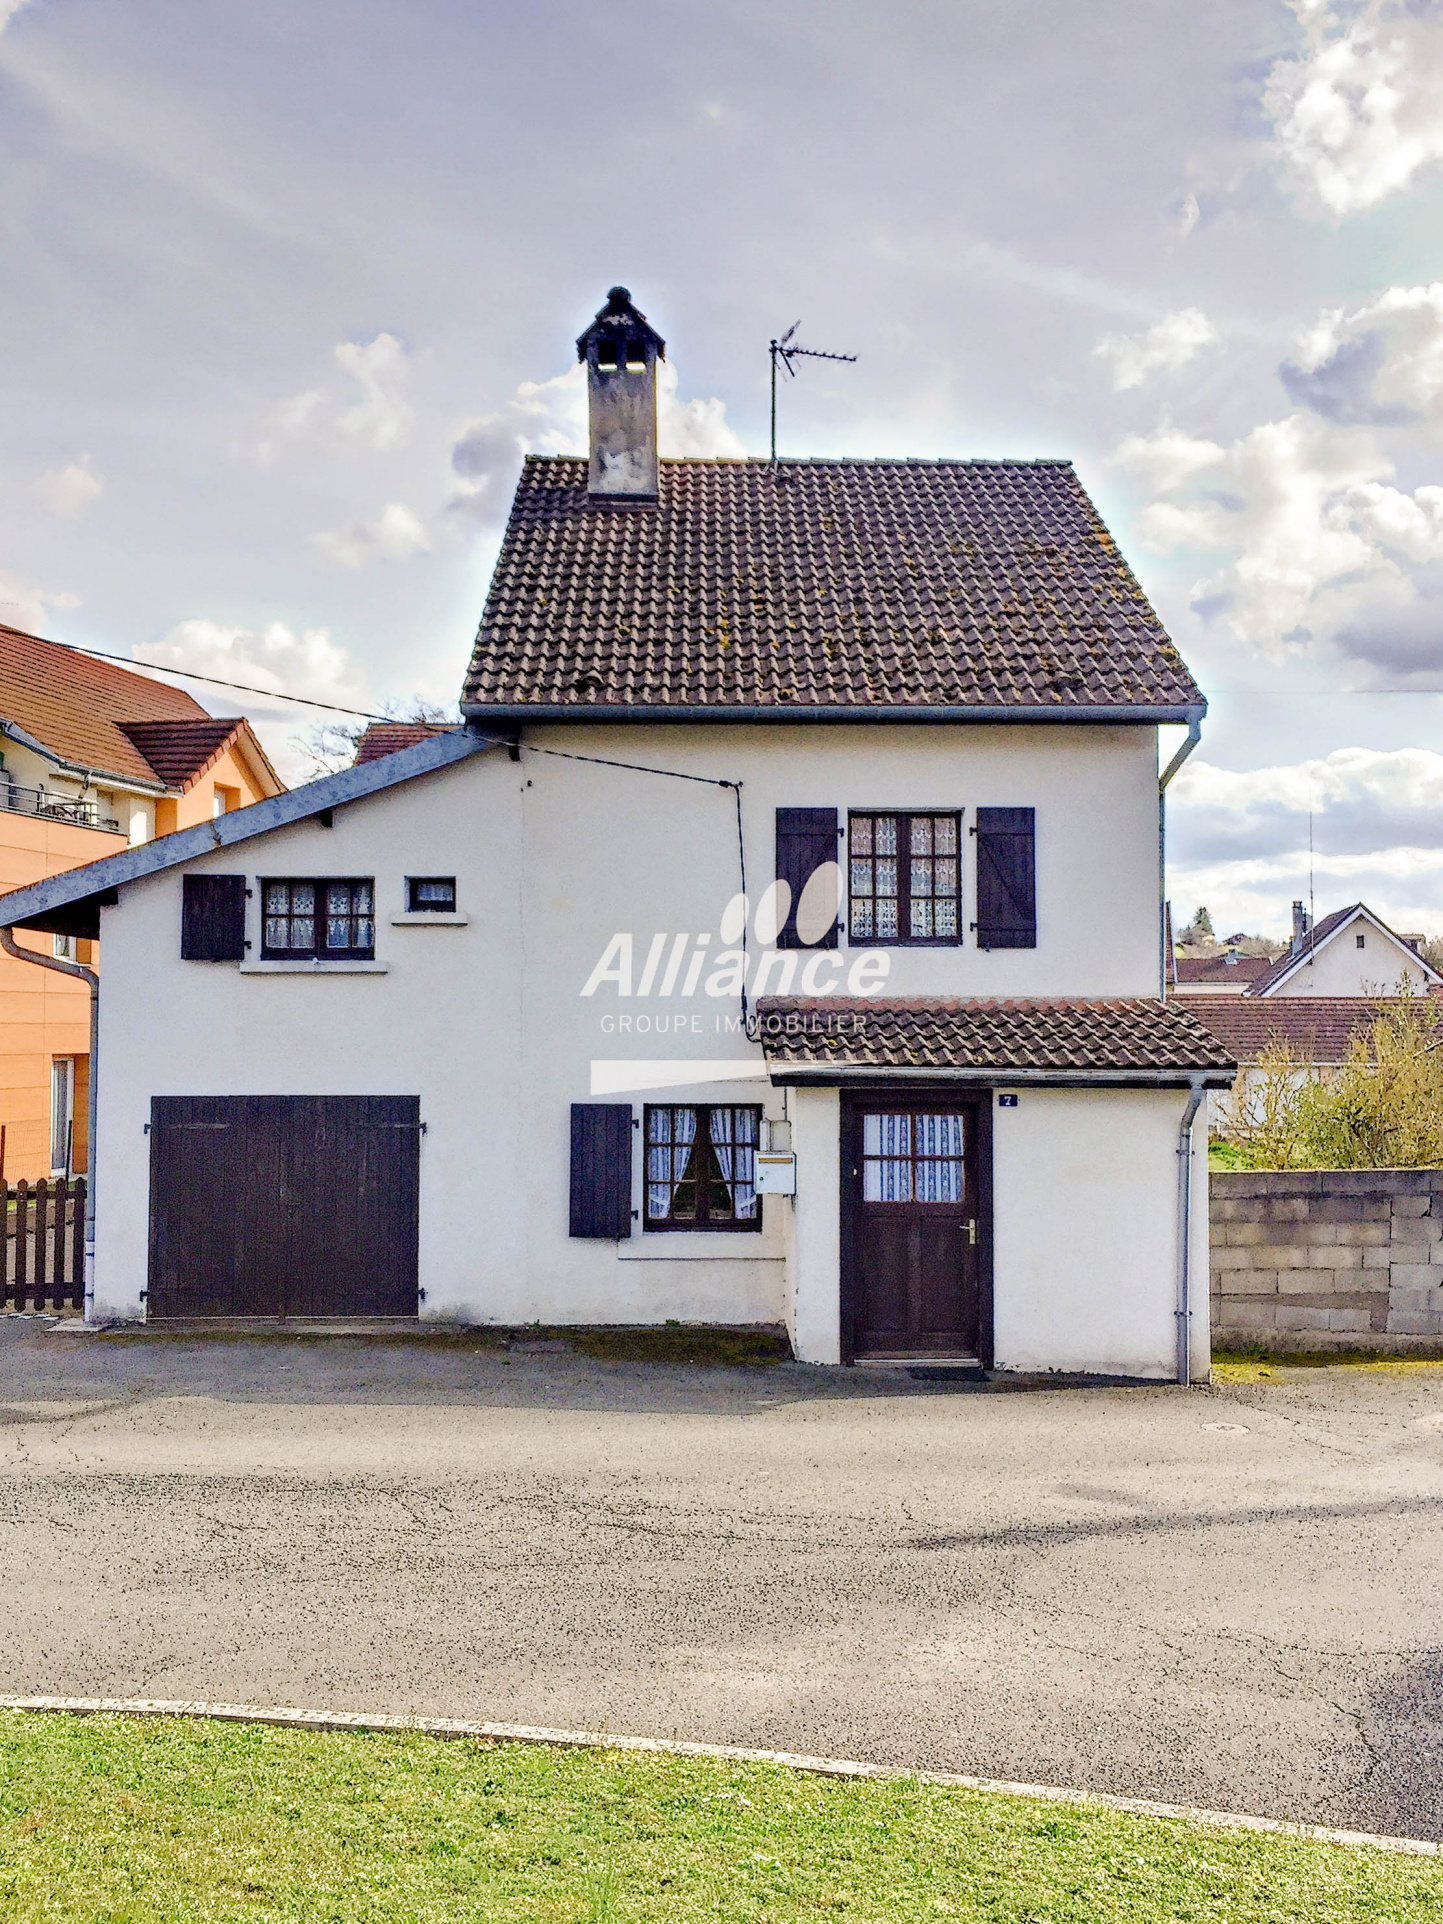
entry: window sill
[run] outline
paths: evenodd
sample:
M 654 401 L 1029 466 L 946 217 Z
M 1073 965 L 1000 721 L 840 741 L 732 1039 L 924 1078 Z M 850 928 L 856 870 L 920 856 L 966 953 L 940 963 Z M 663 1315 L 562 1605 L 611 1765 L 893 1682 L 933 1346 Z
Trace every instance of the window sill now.
M 708 1231 L 681 1230 L 673 1231 L 646 1230 L 618 1244 L 618 1258 L 623 1261 L 762 1261 L 780 1263 L 785 1261 L 785 1255 L 754 1244 L 764 1244 L 764 1232 Z
M 458 912 L 406 912 L 390 918 L 390 926 L 395 927 L 422 927 L 429 926 L 452 927 L 465 927 L 470 925 L 471 918 L 467 914 Z
M 373 960 L 352 961 L 325 959 L 308 960 L 246 960 L 239 965 L 240 974 L 265 975 L 326 975 L 349 974 L 378 975 L 388 973 L 388 964 Z

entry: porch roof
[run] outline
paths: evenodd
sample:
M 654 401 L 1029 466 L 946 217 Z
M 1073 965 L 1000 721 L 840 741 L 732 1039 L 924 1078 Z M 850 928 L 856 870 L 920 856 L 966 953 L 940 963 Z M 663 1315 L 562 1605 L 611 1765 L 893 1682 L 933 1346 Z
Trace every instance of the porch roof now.
M 821 1081 L 944 1075 L 965 1079 L 1134 1081 L 1183 1080 L 1196 1075 L 1215 1087 L 1230 1084 L 1237 1064 L 1229 1049 L 1178 1002 L 1143 998 L 1096 1000 L 974 1000 L 943 998 L 764 998 L 757 1006 L 757 1030 L 773 1081 Z

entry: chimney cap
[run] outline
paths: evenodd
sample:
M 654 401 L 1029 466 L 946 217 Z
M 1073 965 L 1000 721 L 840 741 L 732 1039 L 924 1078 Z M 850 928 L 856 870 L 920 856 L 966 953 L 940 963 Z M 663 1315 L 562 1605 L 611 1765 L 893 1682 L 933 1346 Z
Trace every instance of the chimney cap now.
M 629 289 L 617 284 L 608 291 L 606 303 L 598 311 L 592 323 L 578 338 L 576 344 L 579 361 L 586 361 L 589 344 L 599 339 L 624 334 L 633 339 L 640 337 L 650 344 L 657 358 L 665 359 L 665 341 L 633 303 Z

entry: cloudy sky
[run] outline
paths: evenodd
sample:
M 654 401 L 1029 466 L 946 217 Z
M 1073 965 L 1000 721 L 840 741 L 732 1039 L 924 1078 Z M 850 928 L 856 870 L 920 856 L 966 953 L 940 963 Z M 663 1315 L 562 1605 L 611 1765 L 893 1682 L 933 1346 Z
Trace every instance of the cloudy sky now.
M 613 281 L 624 281 L 669 341 L 664 452 L 765 452 L 768 338 L 800 316 L 805 342 L 858 354 L 855 368 L 811 367 L 783 396 L 783 453 L 1069 456 L 1075 461 L 1211 698 L 1203 746 L 1173 787 L 1171 891 L 1183 913 L 1206 900 L 1219 928 L 1283 930 L 1291 896 L 1306 892 L 1311 811 L 1318 911 L 1361 897 L 1404 929 L 1443 930 L 1443 280 L 1443 0 L 1096 0 L 710 1 L 252 0 L 241 9 L 159 0 L 0 0 L 0 392 L 0 618 L 66 640 L 343 703 L 455 698 L 520 450 L 569 451 L 583 420 L 571 343 Z M 282 704 L 246 699 L 280 754 L 303 726 Z

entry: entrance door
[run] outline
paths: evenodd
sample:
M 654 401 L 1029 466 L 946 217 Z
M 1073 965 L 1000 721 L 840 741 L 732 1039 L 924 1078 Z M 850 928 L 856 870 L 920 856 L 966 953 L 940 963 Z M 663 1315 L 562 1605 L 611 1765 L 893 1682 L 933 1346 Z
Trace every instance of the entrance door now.
M 855 1355 L 952 1355 L 977 1358 L 981 1336 L 981 1221 L 977 1107 L 957 1099 L 879 1097 L 857 1102 L 851 1113 L 852 1248 L 850 1285 L 852 1348 Z
M 150 1317 L 415 1317 L 418 1305 L 419 1098 L 418 1097 L 222 1097 L 156 1098 L 152 1101 L 150 1249 L 148 1311 Z

